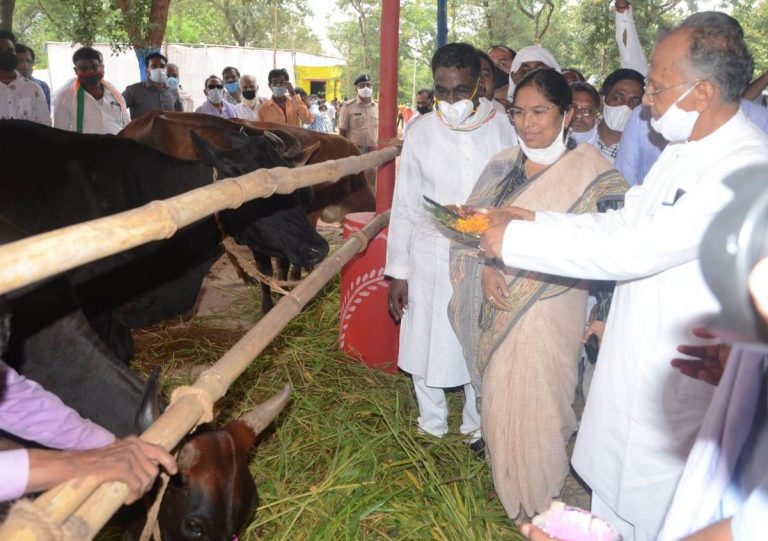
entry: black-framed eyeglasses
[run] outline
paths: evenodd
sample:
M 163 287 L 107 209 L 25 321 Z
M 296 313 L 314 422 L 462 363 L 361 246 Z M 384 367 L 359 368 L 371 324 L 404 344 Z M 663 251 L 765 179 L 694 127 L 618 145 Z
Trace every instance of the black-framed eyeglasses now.
M 209 84 L 208 86 L 207 84 L 207 89 L 211 90 L 216 89 L 222 89 L 224 88 L 223 84 L 217 84 L 219 85 L 213 84 Z

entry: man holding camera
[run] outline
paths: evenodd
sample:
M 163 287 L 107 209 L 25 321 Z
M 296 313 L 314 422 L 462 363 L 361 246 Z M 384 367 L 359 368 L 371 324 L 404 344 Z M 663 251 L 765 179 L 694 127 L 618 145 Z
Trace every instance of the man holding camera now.
M 654 128 L 670 142 L 641 185 L 627 192 L 623 210 L 597 215 L 574 215 L 511 209 L 496 211 L 480 246 L 488 257 L 500 257 L 507 266 L 578 278 L 618 281 L 597 368 L 583 416 L 573 457 L 573 466 L 593 490 L 592 512 L 618 527 L 626 541 L 652 540 L 656 538 L 713 390 L 711 386 L 671 370 L 668 363 L 678 344 L 689 342 L 687 331 L 718 311 L 719 305 L 705 283 L 697 259 L 703 233 L 716 213 L 733 197 L 722 181 L 734 171 L 750 165 L 768 163 L 768 137 L 749 122 L 739 108 L 740 96 L 751 74 L 752 60 L 741 35 L 733 30 L 727 15 L 711 12 L 692 15 L 658 43 L 651 60 L 644 102 L 651 107 Z

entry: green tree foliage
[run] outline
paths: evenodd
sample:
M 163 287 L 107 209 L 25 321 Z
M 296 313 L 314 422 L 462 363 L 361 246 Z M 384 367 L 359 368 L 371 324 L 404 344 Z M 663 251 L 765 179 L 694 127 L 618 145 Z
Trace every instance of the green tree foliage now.
M 535 43 L 551 49 L 563 67 L 576 67 L 588 76 L 592 75 L 599 81 L 619 67 L 619 55 L 615 40 L 613 3 L 606 0 L 514 0 L 448 0 L 449 40 L 468 42 L 483 50 L 494 44 L 504 44 L 516 50 Z M 436 3 L 403 0 L 401 4 L 400 61 L 400 84 L 399 101 L 412 102 L 414 61 L 416 65 L 416 87 L 431 86 L 429 60 L 435 48 L 436 20 Z M 348 61 L 351 75 L 369 71 L 374 78 L 378 72 L 378 34 L 380 11 L 379 2 L 368 0 L 337 0 L 337 6 L 349 18 L 332 26 L 329 31 L 329 38 Z M 694 0 L 636 0 L 632 3 L 641 44 L 649 55 L 659 30 L 674 25 L 688 13 L 696 10 L 698 2 Z M 747 14 L 756 5 L 764 6 L 767 1 L 739 0 Z M 754 26 L 754 34 L 765 36 L 764 26 Z M 764 41 L 751 40 L 755 48 L 764 47 Z M 349 81 L 349 95 L 354 94 Z
M 376 83 L 379 71 L 379 50 L 381 3 L 374 0 L 339 0 L 337 4 L 339 10 L 348 15 L 349 19 L 331 26 L 328 30 L 328 38 L 347 61 L 347 66 L 343 93 L 351 98 L 355 93 L 352 82 L 357 75 L 368 72 Z M 413 90 L 432 85 L 430 59 L 435 47 L 436 19 L 436 3 L 416 0 L 401 0 L 400 5 L 399 63 L 399 101 L 411 103 Z M 414 85 L 414 69 L 416 74 Z
M 732 15 L 740 21 L 744 28 L 746 40 L 755 59 L 755 77 L 768 70 L 768 0 L 739 0 L 734 2 Z
M 303 20 L 310 10 L 305 0 L 215 0 L 208 2 L 196 0 L 81 0 L 16 0 L 13 28 L 21 40 L 39 52 L 38 67 L 47 66 L 43 53 L 45 41 L 60 41 L 85 44 L 108 42 L 118 51 L 130 47 L 157 47 L 164 41 L 197 44 L 201 43 L 249 46 L 271 48 L 276 43 L 279 48 L 321 52 L 320 41 Z M 274 16 L 275 6 L 278 14 L 276 27 Z
M 171 42 L 192 43 L 205 43 L 269 48 L 294 49 L 318 53 L 322 51 L 318 36 L 305 24 L 305 18 L 310 11 L 306 0 L 212 0 L 208 2 L 197 0 L 174 0 L 171 5 L 171 13 L 169 19 L 166 39 Z

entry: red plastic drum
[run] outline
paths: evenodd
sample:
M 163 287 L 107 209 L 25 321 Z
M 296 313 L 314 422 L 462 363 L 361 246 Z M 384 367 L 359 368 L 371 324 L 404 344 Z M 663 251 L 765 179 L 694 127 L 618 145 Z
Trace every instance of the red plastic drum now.
M 367 250 L 353 259 L 342 269 L 341 283 L 340 346 L 342 351 L 372 367 L 393 373 L 397 371 L 399 328 L 390 317 L 388 310 L 388 297 L 389 283 L 384 277 L 386 246 L 388 228 L 386 228 L 369 242 Z M 343 237 L 347 238 L 355 231 L 362 229 L 375 215 L 371 212 L 347 214 L 344 220 Z

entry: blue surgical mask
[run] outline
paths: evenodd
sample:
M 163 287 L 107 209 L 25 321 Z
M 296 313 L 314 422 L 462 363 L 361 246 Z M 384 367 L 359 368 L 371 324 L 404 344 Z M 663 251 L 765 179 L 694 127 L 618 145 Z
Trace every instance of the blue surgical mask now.
M 171 88 L 178 88 L 179 86 L 179 79 L 175 77 L 169 77 L 166 81 L 167 86 Z
M 240 90 L 240 85 L 239 81 L 232 81 L 234 82 L 225 83 L 225 89 L 230 93 L 234 93 Z

